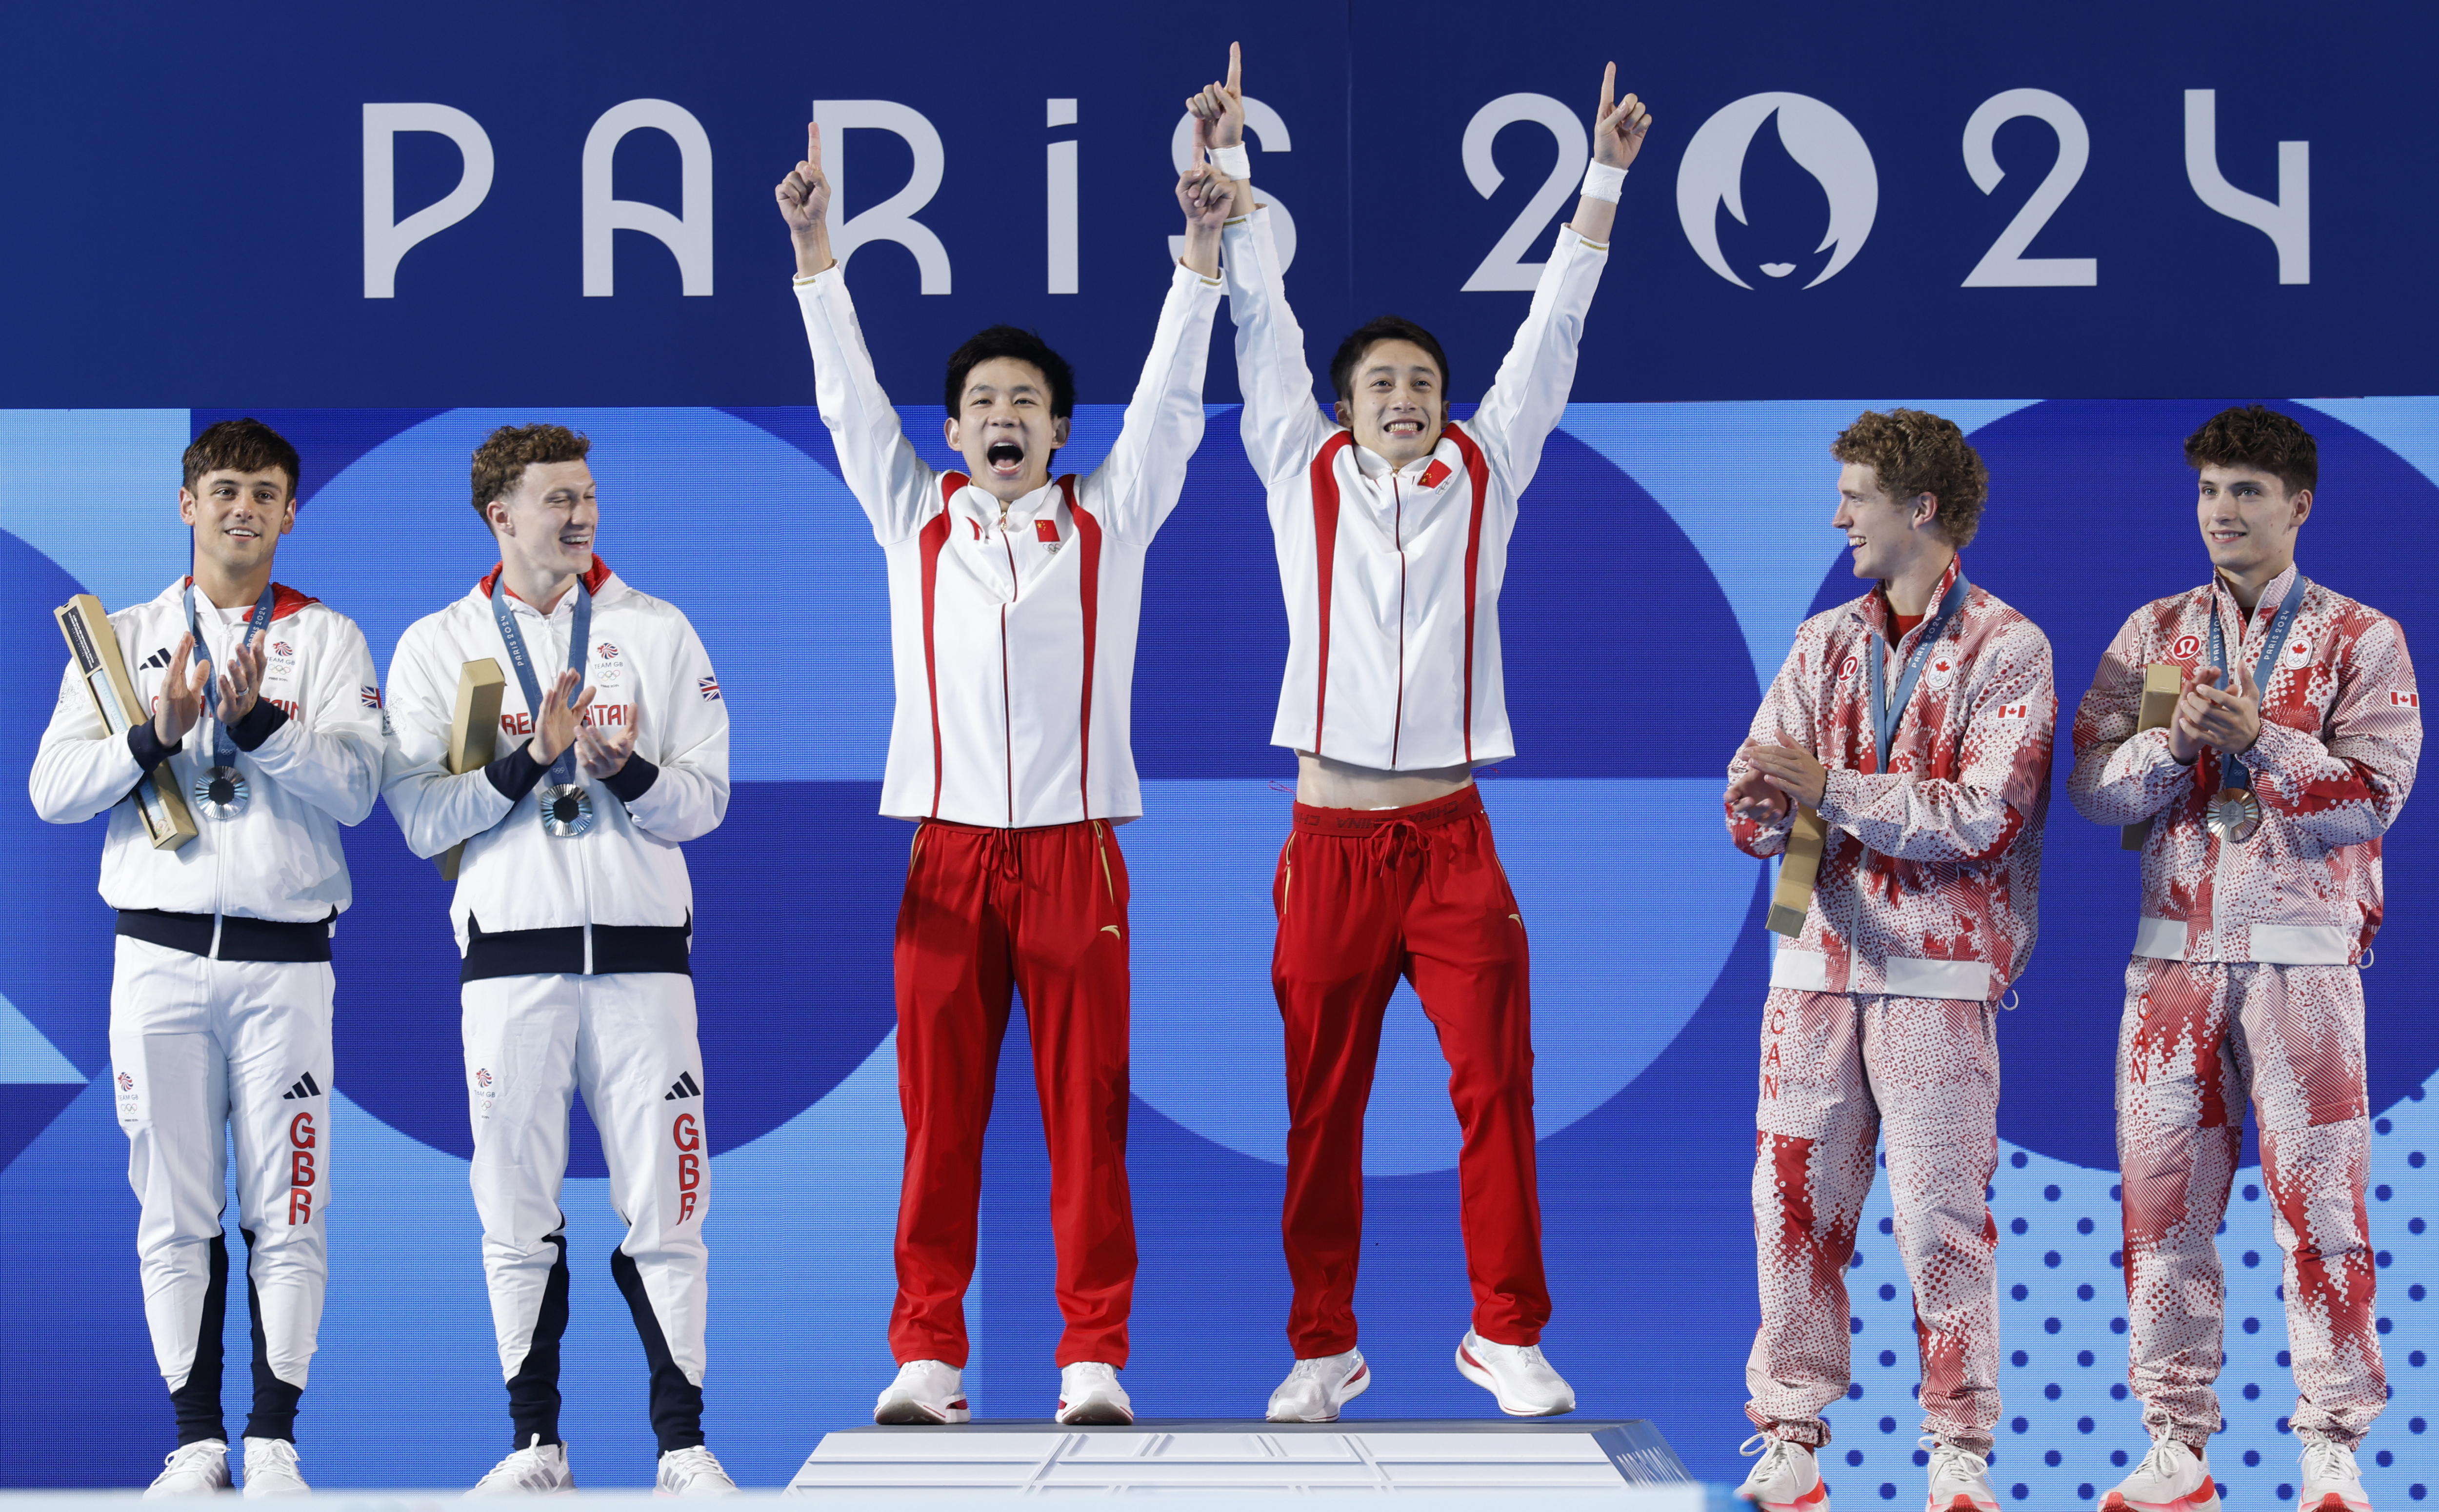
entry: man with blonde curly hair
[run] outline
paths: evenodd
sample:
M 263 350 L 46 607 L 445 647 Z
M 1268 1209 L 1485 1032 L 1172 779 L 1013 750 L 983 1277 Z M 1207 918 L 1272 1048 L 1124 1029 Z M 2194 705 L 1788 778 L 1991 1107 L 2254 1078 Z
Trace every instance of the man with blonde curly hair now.
M 1986 1466 L 2000 1410 L 1995 1243 L 1985 1190 L 1995 1167 L 1999 1070 L 1991 1011 L 2031 952 L 2055 709 L 2050 647 L 2037 626 L 1966 578 L 1958 550 L 1974 537 L 1988 488 L 1985 466 L 1955 423 L 1903 408 L 1861 415 L 1830 448 L 1842 465 L 1833 527 L 1844 533 L 1869 594 L 1806 621 L 1731 767 L 1725 804 L 1733 843 L 1757 858 L 1782 854 L 1803 806 L 1827 831 L 1801 932 L 1777 949 L 1763 1015 L 1753 1187 L 1762 1321 L 1747 1366 L 1755 1466 L 1737 1494 L 1777 1512 L 1826 1512 L 1815 1453 L 1831 1437 L 1821 1410 L 1845 1395 L 1850 1379 L 1845 1276 L 1883 1131 L 1894 1208 L 1894 1236 L 1914 1290 L 1931 1506 L 1936 1512 L 1997 1512 Z
M 2220 412 L 2185 441 L 2211 580 L 2134 611 L 2106 653 L 2075 719 L 2070 798 L 2086 818 L 2110 826 L 2142 825 L 2142 913 L 2127 974 L 2116 1077 L 2130 1384 L 2153 1447 L 2100 1505 L 2103 1509 L 2217 1508 L 2206 1446 L 2222 1422 L 2214 1383 L 2223 1361 L 2223 1284 L 2215 1236 L 2222 1225 L 2249 1097 L 2259 1118 L 2263 1181 L 2273 1204 L 2297 1402 L 2289 1420 L 2303 1447 L 2298 1505 L 2309 1512 L 2369 1512 L 2352 1452 L 2387 1401 L 2364 1195 L 2370 1153 L 2361 974 L 2384 911 L 2381 844 L 2412 786 L 2421 739 L 2417 685 L 2396 621 L 2301 575 L 2295 549 L 2318 484 L 2316 441 L 2295 418 L 2257 404 Z M 2180 698 L 2167 726 L 2138 729 L 2148 667 L 2176 668 Z

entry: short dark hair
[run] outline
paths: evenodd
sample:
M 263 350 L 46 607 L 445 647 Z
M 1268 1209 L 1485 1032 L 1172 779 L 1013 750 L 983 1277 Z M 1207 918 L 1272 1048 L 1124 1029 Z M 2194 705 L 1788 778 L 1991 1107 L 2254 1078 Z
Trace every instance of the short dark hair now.
M 300 459 L 294 447 L 271 427 L 252 418 L 216 422 L 200 433 L 186 450 L 183 458 L 183 487 L 190 492 L 206 473 L 222 470 L 251 473 L 276 468 L 286 472 L 291 498 L 295 497 L 300 480 Z
M 1949 544 L 1960 549 L 1968 544 L 1977 531 L 1987 495 L 1987 468 L 1955 422 L 1925 411 L 1899 407 L 1884 413 L 1866 411 L 1836 437 L 1829 451 L 1840 462 L 1871 467 L 1882 490 L 1900 502 L 1927 492 L 1937 499 L 1936 526 Z
M 472 454 L 472 492 L 474 510 L 489 523 L 488 505 L 517 489 L 528 466 L 584 460 L 589 452 L 589 437 L 558 425 L 543 422 L 521 426 L 504 426 L 494 430 Z
M 1386 313 L 1372 320 L 1351 332 L 1342 343 L 1330 364 L 1330 377 L 1336 396 L 1342 401 L 1352 401 L 1352 375 L 1370 348 L 1385 341 L 1401 340 L 1415 344 L 1430 355 L 1438 369 L 1442 387 L 1444 414 L 1451 379 L 1449 364 L 1440 343 L 1429 330 L 1405 317 Z
M 2206 422 L 2184 441 L 2184 457 L 2196 470 L 2208 466 L 2238 466 L 2272 474 L 2284 484 L 2289 495 L 2317 487 L 2317 446 L 2314 436 L 2290 416 L 2257 403 L 2226 409 Z
M 1003 324 L 988 328 L 967 340 L 950 356 L 945 383 L 945 404 L 952 418 L 961 414 L 963 391 L 971 369 L 993 359 L 1006 358 L 1025 363 L 1040 370 L 1049 385 L 1051 415 L 1056 418 L 1070 418 L 1075 405 L 1075 381 L 1072 366 L 1036 332 Z

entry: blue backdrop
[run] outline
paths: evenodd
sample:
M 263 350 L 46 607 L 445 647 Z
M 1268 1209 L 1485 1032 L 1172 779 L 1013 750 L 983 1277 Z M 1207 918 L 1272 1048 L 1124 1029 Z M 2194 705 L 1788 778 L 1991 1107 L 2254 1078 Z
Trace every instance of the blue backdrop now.
M 737 729 L 731 822 L 691 848 L 717 1196 L 708 1427 L 740 1481 L 778 1484 L 823 1431 L 862 1419 L 883 1379 L 899 1138 L 886 956 L 906 830 L 874 815 L 890 699 L 881 561 L 813 415 L 769 185 L 798 153 L 809 109 L 844 122 L 848 217 L 940 180 L 849 272 L 885 379 L 901 400 L 930 399 L 946 347 L 988 319 L 1038 323 L 1083 371 L 1074 467 L 1106 449 L 1160 294 L 1175 101 L 1218 66 L 1224 42 L 1082 6 L 1013 29 L 970 6 L 856 18 L 763 7 L 487 10 L 443 6 L 395 20 L 269 6 L 206 17 L 18 8 L 0 27 L 22 70 L 0 112 L 26 143 L 7 183 L 33 234 L 0 242 L 14 352 L 0 381 L 0 772 L 22 774 L 51 704 L 61 656 L 46 611 L 80 589 L 123 607 L 184 572 L 177 454 L 213 418 L 257 413 L 303 450 L 307 504 L 278 575 L 359 618 L 384 667 L 399 633 L 492 561 L 463 489 L 466 453 L 491 424 L 547 417 L 593 436 L 609 561 L 690 614 L 718 662 Z M 1720 832 L 1719 772 L 1801 617 L 1857 592 L 1833 532 L 1829 436 L 1865 405 L 1921 402 L 1964 423 L 1992 467 L 1993 501 L 1970 570 L 2051 633 L 2068 706 L 2126 612 L 2204 575 L 2178 440 L 2226 398 L 2428 390 L 2431 300 L 2407 278 L 2437 228 L 2403 72 L 2439 35 L 2424 11 L 2363 10 L 2354 34 L 2245 7 L 2069 8 L 1973 22 L 1928 7 L 1612 20 L 1557 6 L 1325 10 L 1244 9 L 1260 182 L 1296 219 L 1290 289 L 1321 351 L 1354 318 L 1401 308 L 1447 336 L 1460 393 L 1487 380 L 1562 205 L 1537 205 L 1611 51 L 1662 121 L 1631 179 L 1572 408 L 1526 500 L 1503 610 L 1519 756 L 1484 781 L 1534 940 L 1543 1193 L 1557 1315 L 1547 1343 L 1593 1414 L 1653 1416 L 1702 1475 L 1732 1480 L 1753 1306 L 1747 1179 L 1765 878 Z M 1251 1415 L 1286 1364 L 1276 1224 L 1284 1128 L 1265 894 L 1293 769 L 1265 742 L 1286 636 L 1259 491 L 1237 445 L 1225 333 L 1211 365 L 1212 430 L 1149 565 L 1134 720 L 1148 817 L 1123 832 L 1136 883 L 1134 1177 L 1144 1259 L 1130 1388 L 1148 1414 Z M 317 1484 L 471 1481 L 506 1438 L 476 1251 L 444 888 L 381 813 L 348 837 L 359 899 L 342 928 L 332 1292 L 301 1432 Z M 104 1084 L 110 916 L 92 891 L 99 829 L 47 827 L 13 800 L 0 813 L 13 881 L 0 945 L 0 1428 L 65 1451 L 0 1461 L 0 1480 L 141 1484 L 169 1437 L 134 1286 L 133 1200 Z M 2135 898 L 2133 858 L 2055 804 L 2040 942 L 2003 1036 L 2004 1493 L 2036 1507 L 2081 1500 L 2142 1437 L 2126 1400 L 2108 1074 Z M 2375 1498 L 2418 1500 L 2429 1479 L 2439 1195 L 2429 813 L 2410 805 L 2390 845 L 2391 918 L 2371 977 L 2376 1237 L 2394 1401 L 2364 1456 Z M 1487 1403 L 1447 1364 L 1466 1312 L 1444 1071 L 1420 1011 L 1400 996 L 1369 1119 L 1364 1415 L 1480 1414 Z M 2422 632 L 2437 606 L 2410 543 L 2439 504 L 2439 399 L 2281 400 L 2322 437 L 2324 475 L 2305 568 Z M 991 1145 L 970 1388 L 988 1415 L 1046 1414 L 1055 1332 L 1039 1122 L 1021 1035 L 1008 1042 Z M 588 1127 L 565 1198 L 577 1274 L 566 1429 L 586 1485 L 650 1480 L 640 1351 L 606 1272 L 616 1229 Z M 2236 1504 L 2283 1499 L 2294 1451 L 2270 1217 L 2249 1167 L 2230 1214 L 2229 1430 L 2213 1457 Z M 1912 1311 L 1891 1246 L 1869 1236 L 1853 1273 L 1857 1380 L 1828 1467 L 1842 1498 L 1914 1495 Z M 908 430 L 938 461 L 938 407 L 906 403 Z M 426 205 L 468 212 L 392 258 Z M 1077 144 L 1073 216 L 1059 187 L 1059 142 Z

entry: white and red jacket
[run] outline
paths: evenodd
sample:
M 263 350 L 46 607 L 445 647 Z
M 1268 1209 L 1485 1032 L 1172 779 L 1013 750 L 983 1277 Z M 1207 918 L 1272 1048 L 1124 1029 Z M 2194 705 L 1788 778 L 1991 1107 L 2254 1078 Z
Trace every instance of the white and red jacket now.
M 550 782 L 527 772 L 517 797 L 507 796 L 489 769 L 453 775 L 445 768 L 456 694 L 465 663 L 493 659 L 505 676 L 495 755 L 530 764 L 531 714 L 496 621 L 490 597 L 497 566 L 457 601 L 412 625 L 401 639 L 389 673 L 390 727 L 382 792 L 413 852 L 429 858 L 465 842 L 451 912 L 462 954 L 469 945 L 471 917 L 485 934 L 588 926 L 684 927 L 692 916 L 690 879 L 681 845 L 718 827 L 730 798 L 728 711 L 706 650 L 677 607 L 631 588 L 597 558 L 581 580 L 594 596 L 585 684 L 596 691 L 584 723 L 633 729 L 633 752 L 620 772 L 608 779 L 574 778 L 590 787 L 596 823 L 580 837 L 554 838 L 540 824 L 537 793 Z M 577 594 L 570 588 L 545 615 L 510 593 L 507 600 L 544 691 L 566 666 Z
M 2309 584 L 2274 668 L 2261 688 L 2261 735 L 2242 758 L 2262 809 L 2262 827 L 2246 844 L 2223 844 L 2203 823 L 2206 802 L 2221 787 L 2219 756 L 2206 747 L 2191 766 L 2175 761 L 2166 729 L 2136 733 L 2145 667 L 2153 662 L 2209 667 L 2211 617 L 2218 614 L 2231 663 L 2252 666 L 2293 581 L 2293 567 L 2270 582 L 2249 616 L 2217 581 L 2146 605 L 2129 616 L 2105 654 L 2074 721 L 2070 799 L 2086 818 L 2110 826 L 2153 821 L 2142 853 L 2142 912 L 2133 954 L 2157 958 L 2301 965 L 2355 963 L 2374 939 L 2383 914 L 2381 837 L 2401 810 L 2413 781 L 2422 735 L 2415 678 L 2401 630 L 2394 619 L 2314 582 Z
M 1377 771 L 1409 771 L 1496 762 L 1515 754 L 1504 701 L 1498 605 L 1518 505 L 1570 394 L 1584 319 L 1609 252 L 1563 226 L 1509 351 L 1473 418 L 1447 425 L 1433 454 L 1394 471 L 1315 406 L 1302 332 L 1287 302 L 1266 207 L 1223 230 L 1223 258 L 1238 362 L 1244 447 L 1265 485 L 1291 639 L 1272 742 Z
M 1876 591 L 1806 621 L 1750 728 L 1754 741 L 1803 746 L 1828 769 L 1820 814 L 1830 829 L 1803 934 L 1778 946 L 1771 985 L 1803 990 L 1992 1001 L 2021 975 L 2035 942 L 2042 835 L 2049 794 L 2056 703 L 2050 645 L 2038 626 L 1976 586 L 1927 660 L 1896 730 L 1887 773 L 1878 770 L 1866 663 L 1892 624 L 1886 599 Z M 1756 824 L 1728 812 L 1728 827 L 1737 847 L 1761 858 L 1783 851 L 1789 823 Z M 1891 691 L 1929 621 L 1899 636 L 1884 663 Z M 1932 614 L 1963 567 L 1953 561 L 1932 596 Z M 1752 770 L 1740 752 L 1728 768 L 1732 783 Z
M 1130 694 L 1146 551 L 1178 499 L 1203 429 L 1202 379 L 1220 284 L 1181 266 L 1175 270 L 1151 347 L 1115 445 L 1087 477 L 1064 476 L 1006 507 L 959 471 L 936 472 L 917 454 L 879 382 L 838 266 L 795 285 L 815 370 L 817 401 L 846 484 L 864 508 L 887 560 L 897 703 L 880 809 L 885 815 L 1020 828 L 1140 815 L 1142 800 L 1130 745 Z
M 149 738 L 107 735 L 72 663 L 27 781 L 34 808 L 49 823 L 76 823 L 110 811 L 98 890 L 113 908 L 239 916 L 291 923 L 318 922 L 348 908 L 353 894 L 338 830 L 363 822 L 379 792 L 383 737 L 382 696 L 365 639 L 354 621 L 283 585 L 275 585 L 274 617 L 258 640 L 266 660 L 256 707 L 230 727 L 237 769 L 246 776 L 251 796 L 243 811 L 222 820 L 197 819 L 197 837 L 176 849 L 154 849 L 127 797 L 148 772 L 134 746 L 158 754 Z M 109 615 L 140 706 L 155 710 L 169 665 L 188 627 L 183 578 L 151 600 Z M 256 605 L 222 611 L 199 599 L 197 616 L 216 678 L 245 633 Z M 213 762 L 216 724 L 206 716 L 166 758 L 182 796 Z

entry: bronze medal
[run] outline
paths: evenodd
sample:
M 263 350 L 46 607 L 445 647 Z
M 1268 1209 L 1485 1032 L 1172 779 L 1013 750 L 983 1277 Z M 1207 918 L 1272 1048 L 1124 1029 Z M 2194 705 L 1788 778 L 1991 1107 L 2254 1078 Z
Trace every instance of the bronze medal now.
M 2256 796 L 2250 788 L 2227 788 L 2218 792 L 2208 802 L 2205 818 L 2209 830 L 2225 842 L 2241 845 L 2252 838 L 2260 829 L 2263 810 Z

